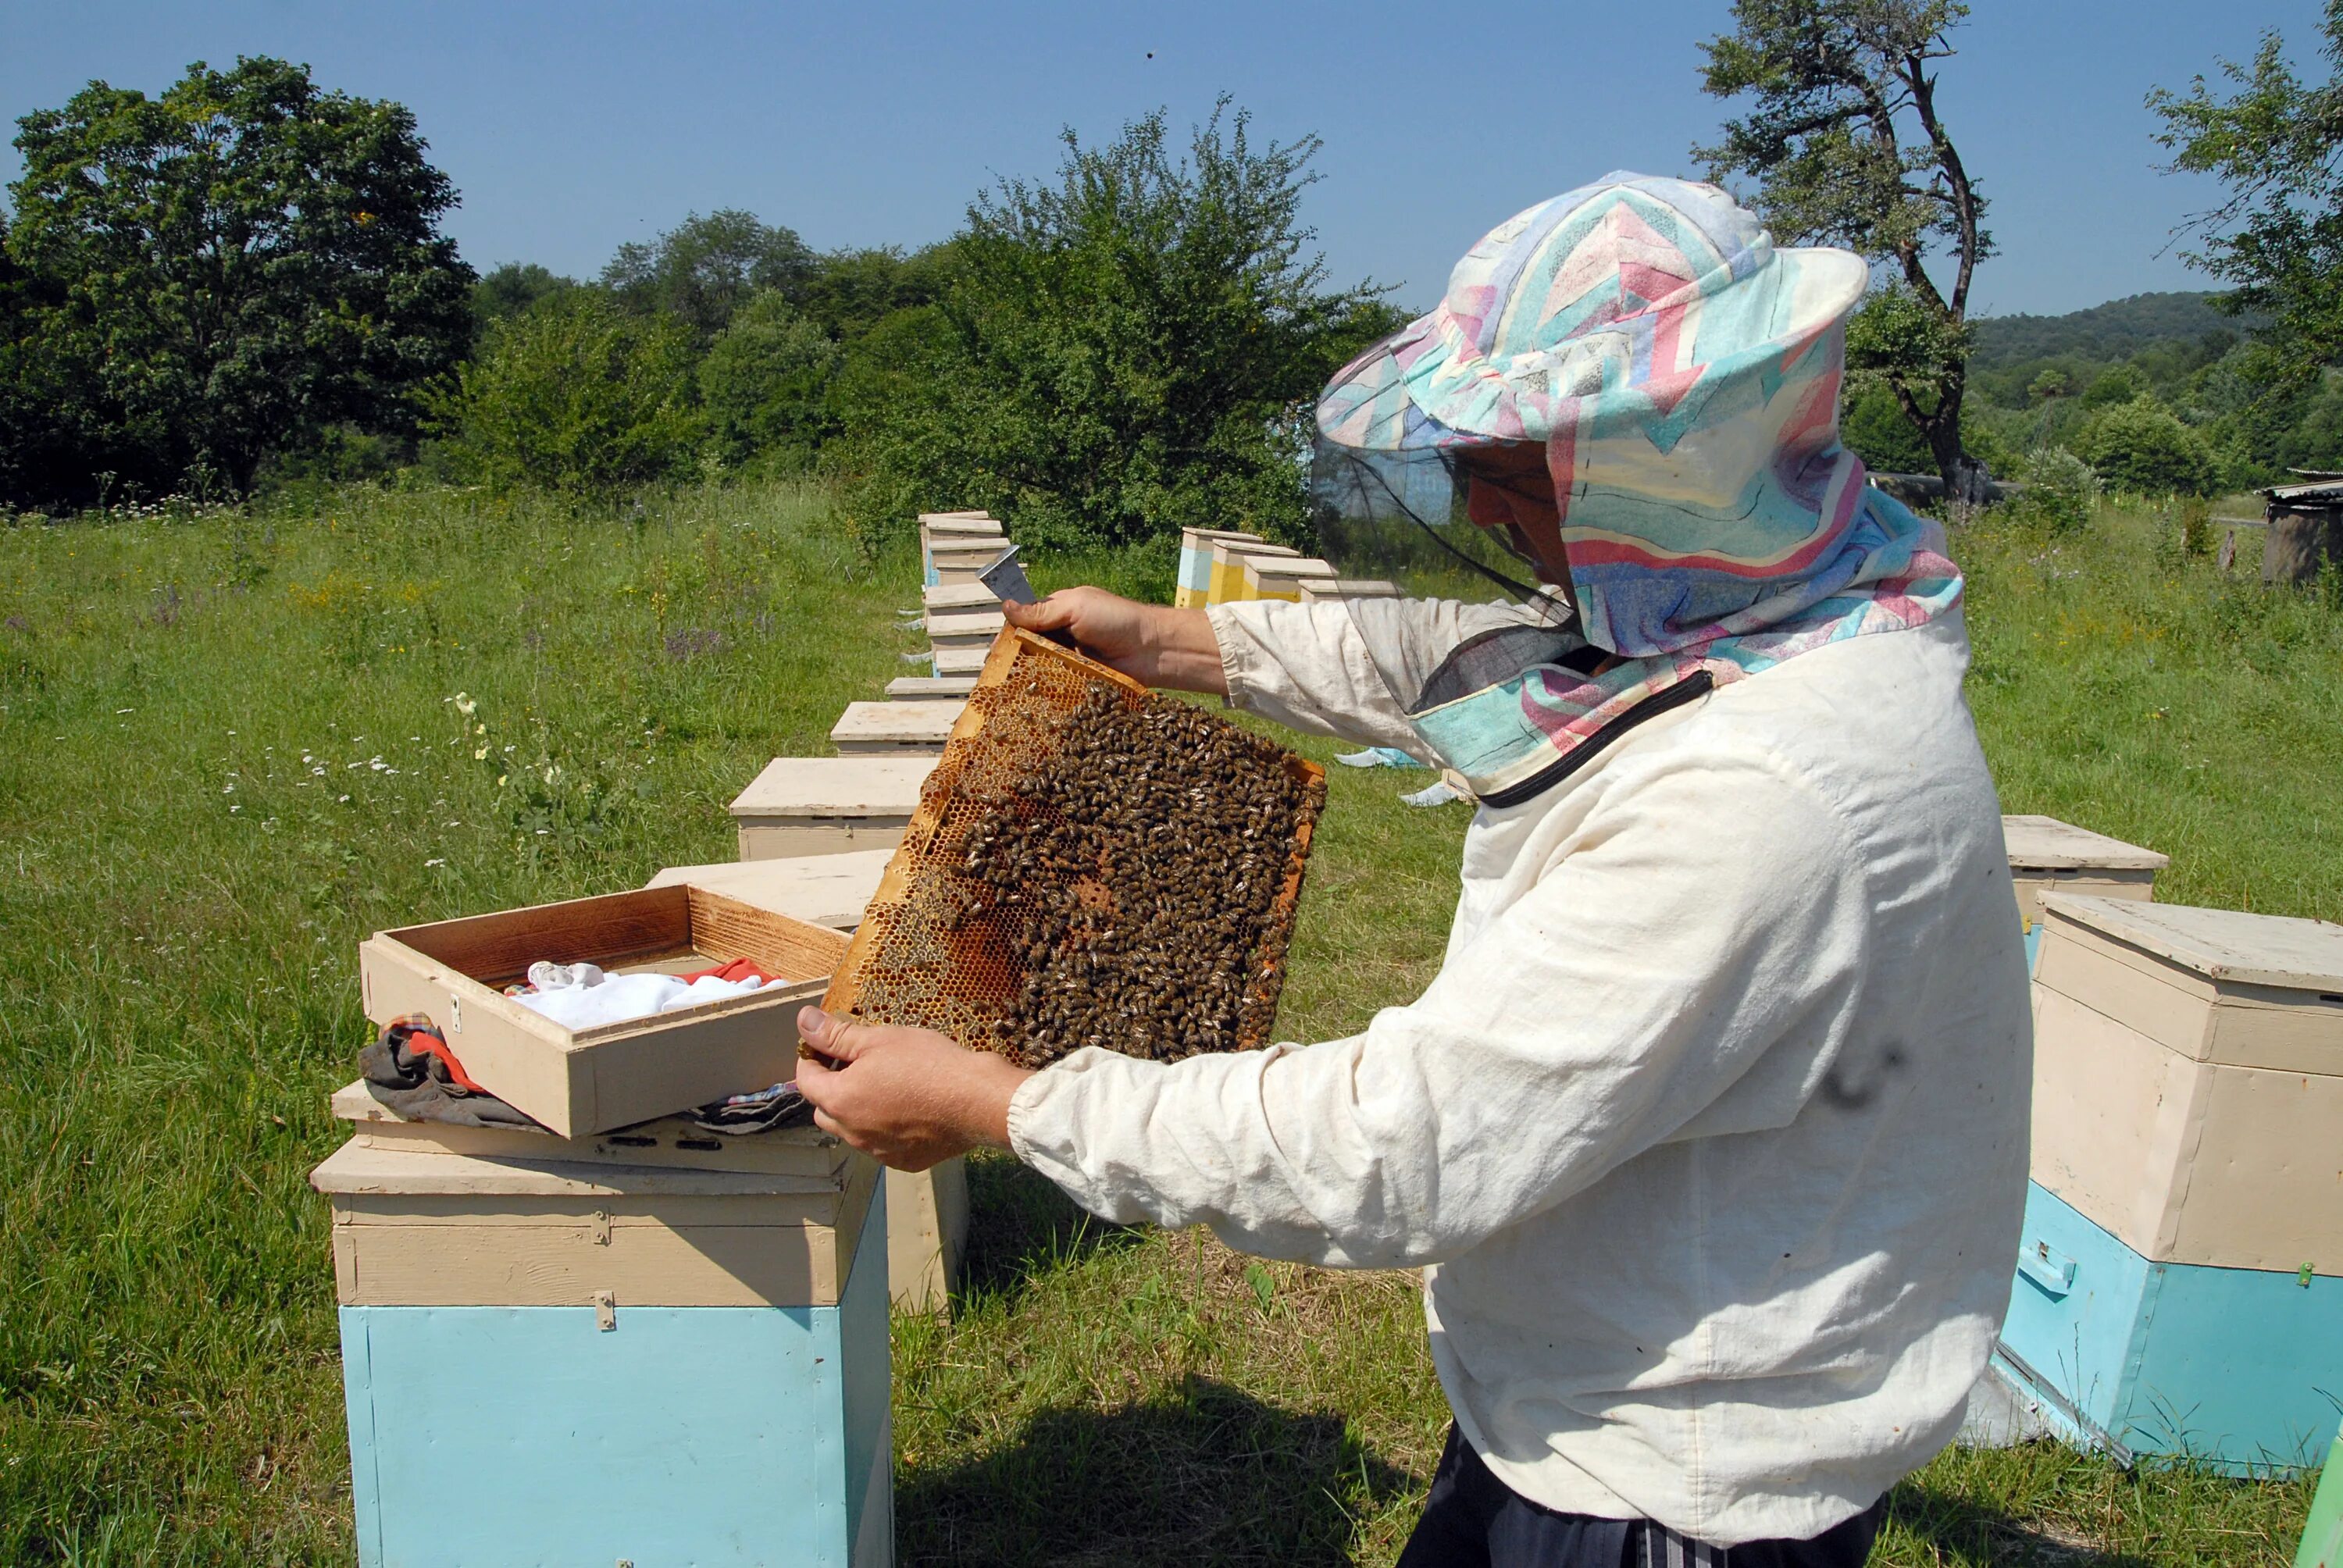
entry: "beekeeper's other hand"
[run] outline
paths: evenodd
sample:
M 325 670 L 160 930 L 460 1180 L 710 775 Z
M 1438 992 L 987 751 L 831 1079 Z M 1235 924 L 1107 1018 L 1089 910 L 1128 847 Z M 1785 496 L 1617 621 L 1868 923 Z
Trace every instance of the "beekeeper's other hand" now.
M 815 1110 L 816 1124 L 895 1169 L 920 1171 L 979 1145 L 1009 1147 L 1008 1116 L 1011 1099 L 1030 1072 L 992 1053 L 969 1050 L 933 1030 L 863 1023 L 808 1007 L 798 1014 L 799 1035 L 818 1058 L 799 1060 L 797 1087 Z
M 1011 623 L 1034 632 L 1068 631 L 1085 653 L 1148 685 L 1220 695 L 1227 690 L 1218 647 L 1205 611 L 1141 604 L 1095 587 L 1084 586 L 1058 590 L 1031 607 L 1003 603 L 1002 611 Z

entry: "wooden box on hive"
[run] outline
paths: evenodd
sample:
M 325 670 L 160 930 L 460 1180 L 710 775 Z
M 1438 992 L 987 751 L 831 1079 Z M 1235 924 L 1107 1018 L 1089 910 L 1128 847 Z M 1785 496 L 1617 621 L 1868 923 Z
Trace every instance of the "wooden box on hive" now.
M 820 996 L 848 946 L 840 933 L 759 908 L 709 889 L 681 884 L 377 932 L 359 947 L 365 1014 L 378 1026 L 413 1013 L 429 1016 L 475 1082 L 563 1137 L 578 1137 L 644 1121 L 793 1078 L 796 1012 Z M 591 962 L 614 974 L 647 971 L 679 974 L 745 957 L 786 983 L 673 1011 L 573 1030 L 502 994 L 537 960 Z
M 2042 815 L 2009 815 L 2003 818 L 2006 851 L 2031 960 L 2038 953 L 2042 896 L 2056 891 L 2137 900 L 2152 900 L 2155 875 L 2168 864 L 2168 856 Z
M 920 785 L 933 769 L 932 758 L 855 756 L 833 758 L 776 758 L 729 805 L 737 829 L 740 859 L 748 860 L 893 848 L 917 807 Z
M 1182 530 L 1175 579 L 1174 602 L 1175 608 L 1201 608 L 1210 603 L 1212 561 L 1212 547 L 1216 541 L 1253 539 L 1257 537 L 1238 531 L 1189 528 Z
M 830 732 L 831 741 L 843 756 L 938 757 L 965 704 L 958 700 L 891 700 L 850 702 Z
M 1248 557 L 1262 556 L 1299 558 L 1299 551 L 1247 536 L 1212 540 L 1211 547 L 1211 568 L 1205 602 L 1208 606 L 1241 601 L 1248 597 L 1243 567 Z
M 1000 601 L 997 596 L 980 581 L 958 584 L 931 586 L 923 589 L 922 605 L 925 612 L 949 614 L 977 610 L 997 610 Z
M 980 572 L 1001 556 L 1008 541 L 997 537 L 970 539 L 940 539 L 929 549 L 928 584 L 946 586 L 977 582 Z
M 989 545 L 995 556 L 1006 542 L 1001 523 L 979 513 L 954 513 L 950 514 L 920 514 L 919 520 L 923 586 L 934 586 L 945 580 L 940 576 L 934 552 L 938 545 Z
M 998 608 L 937 612 L 932 610 L 925 618 L 931 646 L 937 648 L 987 648 L 1007 622 Z
M 1302 585 L 1310 582 L 1336 580 L 1335 569 L 1325 561 L 1311 558 L 1250 556 L 1242 564 L 1246 598 L 1299 602 Z
M 2004 1335 L 2006 1358 L 2072 1424 L 2132 1450 L 2187 1452 L 2231 1469 L 2313 1463 L 2335 1416 L 2324 1390 L 2343 1387 L 2343 928 L 2322 922 L 2055 892 L 2047 897 L 2036 986 L 2032 1182 L 2020 1266 Z
M 362 1565 L 633 1562 L 889 1563 L 893 1548 L 884 1194 L 874 1163 L 809 1128 L 723 1139 L 674 1120 L 586 1141 L 529 1131 L 400 1121 L 354 1084 L 336 1103 L 361 1130 L 311 1178 L 331 1201 L 358 1557 Z

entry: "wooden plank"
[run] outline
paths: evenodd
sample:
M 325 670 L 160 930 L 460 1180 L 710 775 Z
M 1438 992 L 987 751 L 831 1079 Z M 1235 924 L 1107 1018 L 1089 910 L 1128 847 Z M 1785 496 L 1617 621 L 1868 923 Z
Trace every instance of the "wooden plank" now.
M 690 1196 L 739 1200 L 829 1193 L 834 1218 L 838 1195 L 850 1183 L 850 1161 L 824 1178 L 794 1172 L 668 1168 L 579 1161 L 528 1161 L 365 1145 L 352 1139 L 311 1171 L 309 1183 L 319 1192 L 357 1201 L 368 1199 L 437 1197 L 464 1198 L 478 1205 L 511 1200 L 533 1208 L 569 1200 L 591 1209 L 645 1204 L 658 1199 Z
M 739 825 L 736 837 L 742 861 L 820 856 L 888 849 L 899 843 L 909 819 L 905 817 L 778 819 L 768 823 L 745 820 Z
M 1327 602 L 1352 598 L 1403 597 L 1395 584 L 1381 579 L 1337 579 L 1304 581 L 1300 586 L 1302 602 Z
M 688 903 L 679 893 L 660 890 L 593 897 L 393 930 L 378 934 L 488 985 L 499 987 L 522 979 L 530 961 L 551 957 L 566 962 L 572 957 L 665 956 L 689 948 Z
M 2319 920 L 2165 904 L 2053 894 L 2046 901 L 2046 910 L 2215 980 L 2298 989 L 2317 992 L 2343 992 L 2343 925 Z
M 784 757 L 773 759 L 733 800 L 729 809 L 736 819 L 831 818 L 863 816 L 907 816 L 917 808 L 921 786 L 934 767 L 932 759 L 884 758 Z
M 715 890 L 688 886 L 695 948 L 718 959 L 749 958 L 772 977 L 795 981 L 827 980 L 843 959 L 848 940 L 831 930 L 735 899 Z
M 2053 892 L 2067 892 L 2097 897 L 2146 900 L 2153 898 L 2155 871 L 2147 869 L 2116 869 L 2095 868 L 2022 868 L 2012 866 L 2013 888 L 2018 910 L 2025 929 L 2030 930 L 2043 920 L 2042 900 Z
M 956 1157 L 920 1173 L 890 1170 L 885 1172 L 888 1214 L 888 1265 L 890 1302 L 898 1311 L 926 1313 L 940 1312 L 948 1308 L 950 1292 L 959 1282 L 965 1250 L 968 1208 L 964 1157 Z
M 1004 615 L 998 609 L 986 610 L 968 610 L 930 614 L 927 618 L 927 629 L 932 641 L 941 646 L 947 638 L 966 642 L 975 641 L 989 644 L 1007 624 Z
M 933 665 L 934 672 L 940 676 L 974 675 L 981 669 L 988 649 L 951 648 L 934 650 Z
M 990 589 L 980 583 L 940 585 L 927 588 L 923 594 L 923 608 L 930 614 L 995 609 L 1000 601 Z

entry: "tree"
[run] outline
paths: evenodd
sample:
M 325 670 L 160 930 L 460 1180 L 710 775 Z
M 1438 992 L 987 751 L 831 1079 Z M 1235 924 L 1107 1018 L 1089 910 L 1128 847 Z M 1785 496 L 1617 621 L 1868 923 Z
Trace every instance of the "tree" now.
M 482 331 L 494 323 L 521 314 L 543 299 L 578 286 L 575 280 L 555 274 L 539 264 L 505 263 L 481 276 L 471 291 L 474 317 Z
M 26 166 L 15 185 L 10 253 L 44 291 L 29 327 L 77 399 L 74 418 L 136 458 L 152 484 L 216 482 L 243 492 L 267 455 L 298 447 L 341 421 L 386 431 L 411 431 L 418 412 L 413 395 L 458 361 L 471 337 L 468 294 L 473 277 L 437 224 L 458 199 L 402 106 L 318 90 L 305 67 L 254 57 L 222 74 L 198 63 L 160 98 L 94 82 L 60 108 L 25 115 L 15 143 Z
M 670 477 L 696 457 L 700 430 L 695 383 L 696 354 L 688 327 L 665 316 L 639 317 L 622 310 L 599 289 L 578 288 L 492 327 L 476 360 L 461 370 L 458 391 L 443 409 L 443 426 L 455 438 L 457 455 L 488 482 L 499 487 L 523 484 L 584 494 L 603 494 Z
M 737 466 L 761 459 L 769 467 L 796 471 L 809 465 L 829 430 L 824 398 L 840 357 L 838 347 L 818 324 L 797 313 L 777 290 L 759 294 L 737 312 L 699 365 L 699 373 L 712 447 L 727 463 Z
M 2217 468 L 2212 453 L 2202 437 L 2151 397 L 2099 409 L 2080 429 L 2073 445 L 2076 454 L 2089 464 L 2110 487 L 2138 496 L 2206 495 L 2217 488 Z
M 641 312 L 666 311 L 686 323 L 704 345 L 729 323 L 734 311 L 759 290 L 778 289 L 794 303 L 816 265 L 813 254 L 791 229 L 763 225 L 752 213 L 725 208 L 704 216 L 695 214 L 652 242 L 622 245 L 604 270 L 602 281 L 628 307 Z
M 1957 0 L 1735 0 L 1735 33 L 1708 40 L 1703 86 L 1718 98 L 1755 97 L 1747 116 L 1725 123 L 1722 143 L 1693 149 L 1716 180 L 1744 174 L 1759 181 L 1758 206 L 1781 240 L 1843 245 L 1892 269 L 1890 285 L 1874 295 L 1849 327 L 1848 364 L 1853 379 L 1884 384 L 1926 445 L 1954 501 L 1968 507 L 1983 503 L 1988 476 L 1962 443 L 1968 338 L 1966 316 L 1974 270 L 1993 246 L 1979 221 L 1986 206 L 1937 113 L 1936 62 L 1954 55 L 1948 35 L 1968 13 Z M 1952 264 L 1949 287 L 1941 287 L 1926 264 L 1946 248 Z
M 863 342 L 842 380 L 841 397 L 868 420 L 834 461 L 855 480 L 850 501 L 864 528 L 905 523 L 913 505 L 1002 508 L 1036 541 L 1139 541 L 1195 524 L 1300 529 L 1305 518 L 1302 452 L 1307 407 L 1332 370 L 1397 319 L 1373 284 L 1332 291 L 1299 214 L 1316 138 L 1257 147 L 1224 99 L 1180 157 L 1171 150 L 1161 111 L 1128 125 L 1111 146 L 1089 147 L 1069 130 L 1056 182 L 1006 181 L 971 204 L 952 280 L 940 305 Z
M 2227 188 L 2224 201 L 2182 226 L 2202 240 L 2202 250 L 2185 253 L 2191 263 L 2236 286 L 2216 302 L 2229 313 L 2267 317 L 2256 335 L 2263 347 L 2254 368 L 2259 378 L 2281 392 L 2297 391 L 2318 381 L 2319 367 L 2343 361 L 2343 292 L 2334 282 L 2343 268 L 2343 0 L 2328 0 L 2322 27 L 2329 79 L 2318 86 L 2306 85 L 2287 60 L 2279 34 L 2268 32 L 2251 65 L 2222 61 L 2221 75 L 2235 90 L 2223 96 L 2199 75 L 2186 97 L 2159 87 L 2148 95 L 2147 105 L 2165 123 L 2157 141 L 2175 155 L 2169 169 L 2214 175 Z

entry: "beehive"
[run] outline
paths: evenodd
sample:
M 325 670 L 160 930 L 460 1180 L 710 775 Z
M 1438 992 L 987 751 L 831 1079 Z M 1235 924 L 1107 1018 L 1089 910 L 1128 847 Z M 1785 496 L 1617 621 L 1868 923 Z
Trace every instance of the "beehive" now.
M 891 701 L 962 700 L 974 690 L 975 678 L 972 674 L 962 676 L 911 676 L 899 677 L 890 681 L 885 689 L 887 699 Z
M 1008 541 L 998 537 L 970 539 L 940 539 L 929 548 L 927 582 L 931 585 L 951 586 L 976 582 L 983 569 L 1001 555 Z
M 925 618 L 931 646 L 937 648 L 987 648 L 1007 622 L 997 607 L 990 609 L 958 610 L 940 613 L 932 611 Z
M 331 1202 L 357 1553 L 364 1568 L 415 1563 L 826 1562 L 878 1568 L 892 1558 L 890 1381 L 883 1257 L 885 1203 L 875 1164 L 810 1128 L 719 1140 L 655 1122 L 631 1140 L 561 1141 L 544 1133 L 400 1122 L 355 1086 L 336 1097 L 337 1112 L 363 1117 L 358 1133 L 311 1175 Z M 471 1153 L 468 1134 L 514 1145 Z
M 925 611 L 931 614 L 997 609 L 1000 601 L 990 589 L 979 581 L 958 584 L 931 586 L 923 590 L 922 601 Z
M 936 677 L 944 678 L 977 675 L 982 668 L 988 649 L 980 648 L 953 648 L 932 649 L 931 665 Z
M 1249 943 L 1236 972 L 1222 967 L 1172 996 L 1173 981 L 1161 980 L 1170 1005 L 1195 1009 L 1203 991 L 1218 999 L 1225 1026 L 1170 1038 L 1108 1041 L 1155 1055 L 1266 1043 L 1314 818 L 1323 794 L 1323 770 L 1289 753 L 1274 753 L 1279 798 L 1292 800 L 1290 819 L 1251 828 L 1242 860 L 1205 825 L 1233 781 L 1194 759 L 1161 750 L 1115 759 L 1116 774 L 1176 796 L 1198 815 L 1195 825 L 1142 832 L 1135 821 L 1122 840 L 1099 818 L 1079 825 L 1097 841 L 1094 860 L 1041 868 L 1009 888 L 971 872 L 988 849 L 980 835 L 1013 823 L 1038 829 L 1065 820 L 1031 791 L 1059 759 L 1101 731 L 1074 721 L 1091 705 L 1172 723 L 1225 724 L 1204 710 L 1156 697 L 1112 670 L 1014 628 L 1000 639 L 823 1005 L 871 1020 L 934 1027 L 970 1045 L 994 1045 L 1031 1060 L 1050 1040 L 1002 1039 L 997 1031 L 1037 986 L 1055 987 L 1081 966 L 1091 978 L 1064 985 L 1089 997 L 1137 982 L 1111 967 L 1124 956 L 1111 942 L 1174 911 L 1127 907 L 1119 886 L 1176 863 L 1182 851 L 1254 868 L 1229 888 L 1219 940 Z M 1080 903 L 1089 937 L 1065 933 L 1056 952 L 1040 959 L 1025 949 L 1040 908 L 1071 898 Z M 1209 953 L 1214 932 L 1191 931 L 1197 953 Z M 1217 909 L 1221 890 L 1198 890 L 1192 897 Z M 1237 909 L 1263 910 L 1257 920 L 1240 920 Z
M 844 756 L 836 758 L 776 758 L 730 802 L 729 812 L 735 822 L 741 860 L 893 848 L 917 806 L 920 786 L 933 768 L 930 759 L 917 757 Z
M 2053 891 L 2125 899 L 2152 900 L 2155 874 L 2168 865 L 2168 856 L 2042 815 L 2006 815 L 2003 819 L 2006 852 L 2025 930 L 2033 934 L 2042 917 L 2042 897 Z
M 1288 558 L 1257 555 L 1245 558 L 1242 566 L 1246 598 L 1299 602 L 1302 587 L 1307 582 L 1336 580 L 1335 568 L 1322 560 L 1302 557 Z
M 564 1137 L 583 1137 L 791 1079 L 795 1013 L 820 992 L 847 947 L 837 932 L 750 905 L 713 890 L 687 884 L 592 898 L 377 932 L 359 947 L 365 1015 L 377 1026 L 414 1013 L 430 1017 L 475 1082 Z M 655 1016 L 571 1030 L 502 993 L 536 961 L 590 961 L 615 974 L 639 971 L 679 973 L 746 957 L 787 983 Z
M 850 702 L 830 734 L 840 755 L 852 756 L 938 756 L 965 704 L 948 700 Z
M 1211 568 L 1205 603 L 1214 605 L 1242 600 L 1247 593 L 1243 572 L 1245 558 L 1251 556 L 1299 558 L 1299 551 L 1247 536 L 1216 539 L 1211 545 Z
M 1180 608 L 1201 608 L 1210 602 L 1212 565 L 1212 548 L 1215 541 L 1251 539 L 1257 537 L 1238 531 L 1183 528 L 1175 579 L 1174 606 Z
M 689 883 L 815 925 L 849 930 L 859 923 L 893 855 L 890 848 L 808 856 L 668 868 L 657 873 L 646 886 L 656 888 Z
M 940 575 L 934 551 L 940 545 L 989 544 L 995 555 L 1006 543 L 1001 523 L 980 514 L 920 514 L 919 524 L 923 586 L 934 587 L 944 580 Z M 973 578 L 955 578 L 965 582 Z
M 2025 1237 L 2004 1336 L 2007 1359 L 2071 1425 L 2133 1450 L 2189 1453 L 2230 1470 L 2312 1462 L 2334 1409 L 2321 1391 L 2343 1385 L 2343 926 L 2062 892 L 2046 896 L 2036 984 L 2032 1177 Z

